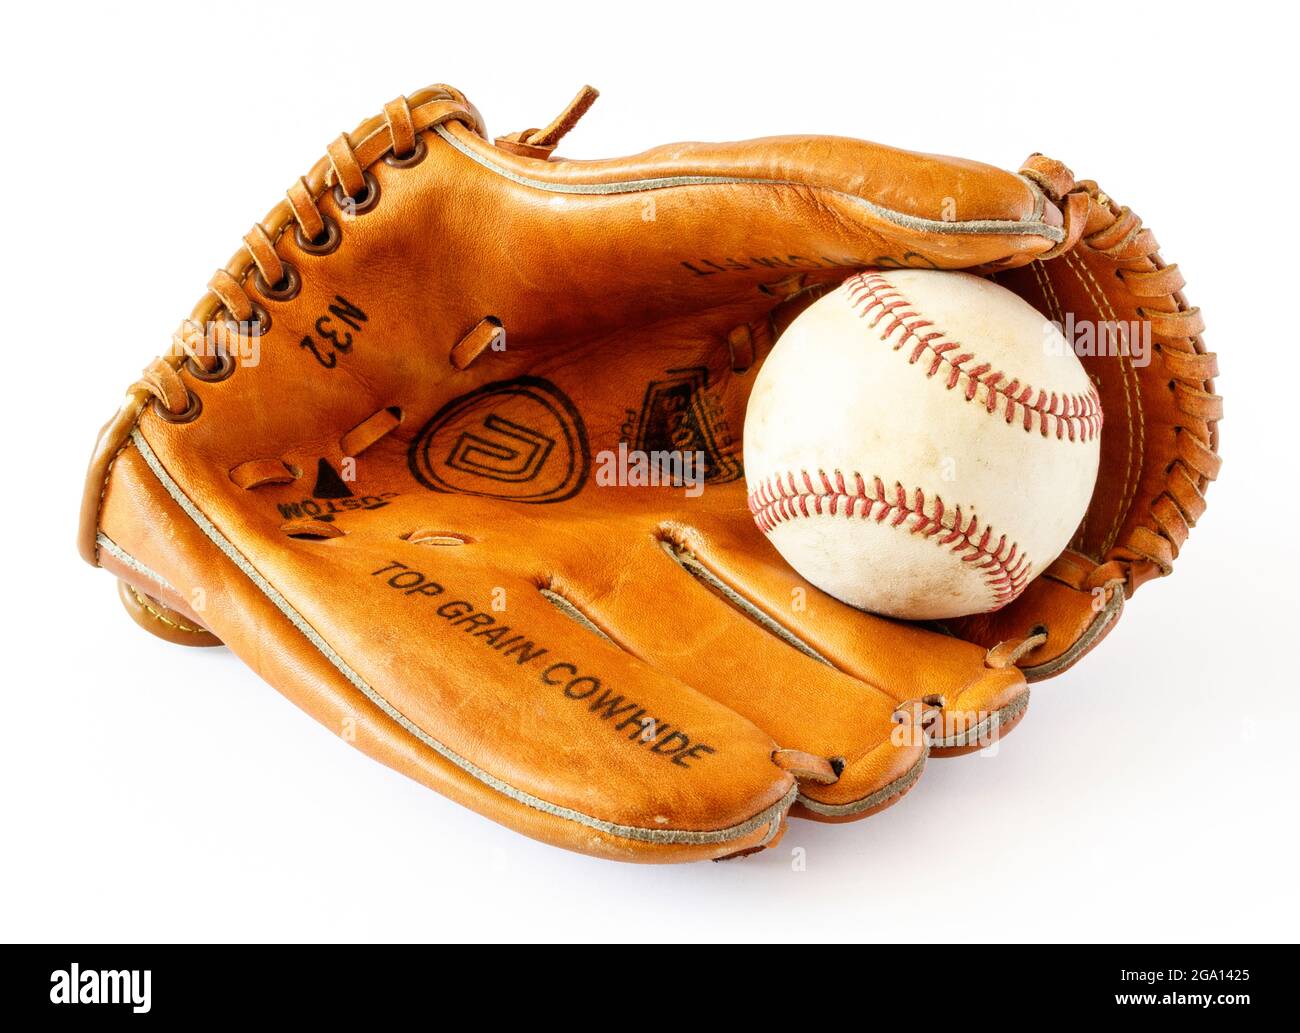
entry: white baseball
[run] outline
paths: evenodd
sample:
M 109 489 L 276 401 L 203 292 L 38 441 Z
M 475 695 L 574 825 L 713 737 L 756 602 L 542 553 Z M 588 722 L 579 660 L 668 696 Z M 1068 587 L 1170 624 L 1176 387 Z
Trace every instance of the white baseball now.
M 803 312 L 783 334 L 758 375 L 744 427 L 744 457 L 751 509 L 757 523 L 792 567 L 817 587 L 859 608 L 902 618 L 935 619 L 995 610 L 1012 600 L 1063 551 L 1086 513 L 1097 475 L 1102 417 L 1098 395 L 1076 355 L 1055 326 L 1013 292 L 972 274 L 921 270 L 884 270 L 856 275 Z

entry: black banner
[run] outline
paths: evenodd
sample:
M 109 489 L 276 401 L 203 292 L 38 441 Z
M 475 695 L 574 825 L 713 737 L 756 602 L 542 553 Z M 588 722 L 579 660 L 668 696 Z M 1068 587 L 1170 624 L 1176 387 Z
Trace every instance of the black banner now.
M 763 957 L 754 962 L 786 973 L 769 986 L 747 987 L 732 982 L 747 969 L 735 950 L 684 967 L 680 943 L 660 971 L 642 958 L 626 969 L 605 956 L 594 969 L 581 965 L 581 947 L 530 951 L 522 958 L 486 959 L 474 948 L 293 946 L 40 946 L 9 949 L 13 961 L 3 968 L 0 1016 L 53 1024 L 148 1026 L 187 1020 L 377 1021 L 410 1017 L 412 1009 L 427 1008 L 429 1024 L 479 1008 L 496 1020 L 511 1008 L 544 1010 L 556 1018 L 566 1010 L 561 987 L 569 986 L 569 1006 L 600 996 L 599 984 L 616 970 L 640 972 L 647 1010 L 666 984 L 672 985 L 676 1008 L 749 1000 L 755 1014 L 826 1015 L 849 1006 L 836 987 L 852 987 L 863 1022 L 894 1015 L 921 1023 L 945 1024 L 973 1012 L 1000 1019 L 1076 1019 L 1156 1012 L 1180 1022 L 1199 1015 L 1226 1022 L 1262 1005 L 1277 1008 L 1290 1001 L 1273 947 L 979 946 L 928 947 L 759 944 Z M 625 983 L 617 995 L 621 1009 L 637 1012 L 638 989 Z M 819 995 L 796 985 L 815 966 Z M 481 989 L 489 981 L 499 987 L 484 1001 Z M 778 985 L 790 986 L 786 1005 Z M 502 982 L 518 984 L 502 994 Z

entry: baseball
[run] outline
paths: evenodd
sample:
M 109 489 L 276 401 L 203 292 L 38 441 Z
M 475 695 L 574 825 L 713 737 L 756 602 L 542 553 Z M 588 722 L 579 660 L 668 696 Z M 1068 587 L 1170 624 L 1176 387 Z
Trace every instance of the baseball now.
M 899 618 L 938 619 L 995 610 L 1010 602 L 1063 551 L 1084 518 L 1097 477 L 1102 416 L 1097 392 L 1070 346 L 1054 324 L 1009 290 L 972 274 L 923 270 L 875 270 L 856 275 L 808 308 L 783 334 L 759 373 L 746 415 L 743 447 L 750 506 L 756 522 L 791 566 L 815 586 L 856 607 Z

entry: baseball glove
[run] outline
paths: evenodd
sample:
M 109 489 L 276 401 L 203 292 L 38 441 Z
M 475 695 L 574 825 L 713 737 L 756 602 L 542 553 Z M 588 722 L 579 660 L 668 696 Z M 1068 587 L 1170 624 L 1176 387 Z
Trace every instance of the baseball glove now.
M 1218 469 L 1214 359 L 1200 343 L 1201 319 L 1135 214 L 1057 162 L 1033 154 L 1019 173 L 842 138 L 787 137 L 728 144 L 673 144 L 622 160 L 570 161 L 552 152 L 596 95 L 587 88 L 552 125 L 492 139 L 462 93 L 439 85 L 395 101 L 329 146 L 327 154 L 253 230 L 102 433 L 88 473 L 79 543 L 84 558 L 111 571 L 136 622 L 172 643 L 226 644 L 303 709 L 378 760 L 523 833 L 570 849 L 630 861 L 732 857 L 776 842 L 790 813 L 825 821 L 852 820 L 890 805 L 915 784 L 928 755 L 975 749 L 1021 720 L 1031 681 L 1065 670 L 1107 633 L 1135 588 L 1170 569 Z M 1084 357 L 1106 413 L 1097 493 L 1070 550 L 1007 607 L 940 627 L 903 624 L 850 609 L 801 581 L 757 530 L 747 505 L 740 446 L 746 401 L 757 370 L 785 325 L 816 297 L 864 267 L 966 269 L 994 277 L 1061 324 L 1125 324 L 1149 333 L 1152 347 Z

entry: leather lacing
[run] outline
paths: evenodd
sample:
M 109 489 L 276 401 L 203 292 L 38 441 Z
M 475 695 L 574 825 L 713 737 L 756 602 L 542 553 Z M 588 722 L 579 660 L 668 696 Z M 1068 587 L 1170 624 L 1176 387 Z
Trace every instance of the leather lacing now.
M 584 85 L 563 112 L 546 127 L 541 129 L 533 128 L 499 137 L 494 140 L 495 146 L 518 155 L 546 160 L 550 158 L 559 142 L 577 123 L 599 96 L 599 92 L 589 85 Z
M 244 236 L 242 249 L 208 281 L 208 292 L 174 334 L 172 352 L 151 362 L 136 385 L 152 397 L 156 413 L 172 422 L 188 422 L 200 414 L 202 404 L 181 373 L 207 383 L 225 379 L 235 371 L 234 358 L 248 340 L 269 330 L 272 318 L 264 302 L 279 303 L 292 300 L 303 285 L 300 271 L 277 252 L 277 244 L 291 228 L 298 249 L 313 256 L 327 254 L 337 248 L 343 236 L 339 223 L 321 203 L 330 194 L 337 210 L 351 219 L 373 209 L 379 200 L 379 185 L 370 169 L 378 160 L 402 169 L 419 163 L 427 152 L 426 131 L 443 122 L 459 121 L 481 136 L 487 135 L 479 115 L 458 90 L 438 85 L 408 98 L 400 97 L 385 105 L 382 115 L 366 121 L 352 133 L 343 133 L 327 147 L 327 156 L 288 189 L 285 200 Z
M 1217 422 L 1222 418 L 1222 398 L 1212 390 L 1218 371 L 1216 354 L 1206 351 L 1201 335 L 1205 326 L 1199 309 L 1188 304 L 1182 292 L 1185 282 L 1177 266 L 1162 261 L 1154 235 L 1128 207 L 1116 205 L 1093 181 L 1075 181 L 1071 172 L 1061 163 L 1035 153 L 1020 172 L 1037 183 L 1064 214 L 1066 241 L 1040 258 L 1049 259 L 1077 245 L 1104 254 L 1116 263 L 1115 273 L 1130 294 L 1147 303 L 1137 306 L 1137 317 L 1148 322 L 1155 338 L 1153 359 L 1162 365 L 1178 411 L 1190 419 L 1173 427 L 1178 455 L 1166 466 L 1164 487 L 1149 507 L 1150 525 L 1137 525 L 1088 576 L 1087 587 L 1107 587 L 1120 583 L 1131 594 L 1141 574 L 1134 565 L 1147 564 L 1158 574 L 1167 575 L 1190 531 L 1206 508 L 1204 492 L 1220 471 Z
M 172 354 L 153 360 L 135 386 L 152 397 L 156 413 L 171 423 L 189 422 L 201 414 L 201 401 L 181 373 L 203 382 L 223 381 L 236 370 L 235 356 L 247 339 L 269 331 L 272 317 L 263 302 L 289 302 L 300 292 L 302 273 L 277 251 L 277 245 L 291 228 L 297 249 L 313 256 L 329 255 L 342 243 L 341 223 L 320 203 L 328 195 L 340 214 L 352 219 L 373 210 L 380 200 L 380 185 L 370 169 L 379 161 L 401 170 L 419 164 L 429 151 L 425 133 L 445 121 L 458 121 L 480 136 L 487 136 L 480 116 L 458 90 L 437 85 L 408 98 L 400 97 L 385 105 L 382 114 L 328 144 L 326 157 L 288 189 L 285 200 L 244 236 L 242 249 L 209 280 L 208 292 L 174 334 Z M 231 480 L 245 490 L 293 482 L 303 472 L 281 457 L 245 460 L 230 471 Z M 456 369 L 465 369 L 489 347 L 502 348 L 506 330 L 498 318 L 486 315 L 449 352 L 449 363 Z M 343 456 L 355 456 L 395 429 L 402 420 L 401 409 L 387 406 L 342 436 L 338 446 Z M 594 101 L 596 92 L 586 86 L 546 130 L 527 130 L 525 147 L 549 153 Z M 311 518 L 289 520 L 281 529 L 291 537 L 323 540 L 344 534 L 330 522 Z
M 221 381 L 232 374 L 236 365 L 232 357 L 246 339 L 266 333 L 272 318 L 263 302 L 281 303 L 294 299 L 303 285 L 300 271 L 276 250 L 282 236 L 291 229 L 298 250 L 315 257 L 331 254 L 341 243 L 343 232 L 339 222 L 320 203 L 327 194 L 340 214 L 353 219 L 373 210 L 380 200 L 380 185 L 370 169 L 379 161 L 399 169 L 415 166 L 428 154 L 427 132 L 443 122 L 458 121 L 483 138 L 487 132 L 476 109 L 455 89 L 442 84 L 387 103 L 382 114 L 363 123 L 351 133 L 343 133 L 327 147 L 327 156 L 288 189 L 285 200 L 244 236 L 242 249 L 209 280 L 208 292 L 174 334 L 172 354 L 152 361 L 136 385 L 152 396 L 156 413 L 171 422 L 186 422 L 199 416 L 202 404 L 181 375 L 182 369 L 199 381 Z M 517 153 L 545 159 L 596 99 L 596 91 L 586 85 L 549 127 L 501 138 L 497 143 Z M 490 346 L 502 347 L 506 331 L 495 317 L 487 316 L 467 332 L 448 357 L 455 368 L 464 369 Z

